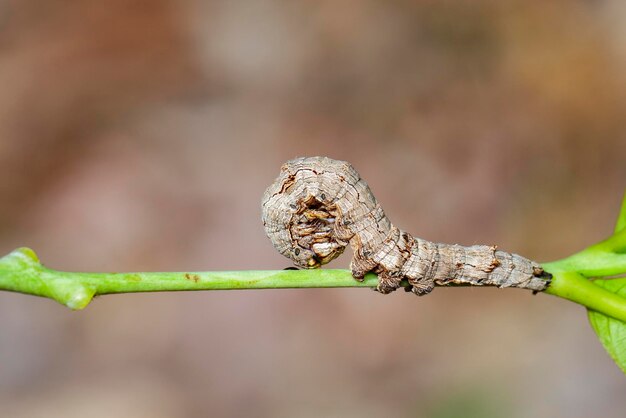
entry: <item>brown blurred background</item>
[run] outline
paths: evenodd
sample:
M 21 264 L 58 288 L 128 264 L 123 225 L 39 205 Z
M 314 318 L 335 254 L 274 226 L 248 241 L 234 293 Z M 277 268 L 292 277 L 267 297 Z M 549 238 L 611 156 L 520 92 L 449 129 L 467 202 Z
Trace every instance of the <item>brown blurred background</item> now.
M 0 253 L 30 245 L 48 266 L 64 270 L 98 271 L 275 269 L 289 266 L 265 238 L 260 219 L 260 197 L 285 160 L 298 156 L 324 155 L 353 162 L 396 224 L 427 239 L 466 244 L 487 243 L 540 260 L 560 258 L 610 234 L 626 182 L 626 4 L 620 1 L 315 1 L 107 1 L 0 1 Z M 513 290 L 477 289 L 440 289 L 423 299 L 399 292 L 385 297 L 365 289 L 213 292 L 123 295 L 98 298 L 85 311 L 73 312 L 50 301 L 16 294 L 0 293 L 0 415 L 15 417 L 190 417 L 213 416 L 312 417 L 622 417 L 626 408 L 626 380 L 595 338 L 581 307 L 548 296 Z M 331 265 L 346 268 L 349 255 Z

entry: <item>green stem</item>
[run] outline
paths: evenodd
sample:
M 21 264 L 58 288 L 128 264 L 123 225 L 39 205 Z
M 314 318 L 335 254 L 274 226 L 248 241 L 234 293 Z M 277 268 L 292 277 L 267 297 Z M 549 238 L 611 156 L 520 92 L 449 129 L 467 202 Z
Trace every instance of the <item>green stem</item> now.
M 596 285 L 590 280 L 575 272 L 562 272 L 554 274 L 551 285 L 544 291 L 546 293 L 566 299 L 582 305 L 590 309 L 620 320 L 626 322 L 626 299 L 623 298 Z
M 94 296 L 119 293 L 171 291 L 202 290 L 301 288 L 376 287 L 378 282 L 376 274 L 368 274 L 362 282 L 355 281 L 349 270 L 316 269 L 312 270 L 266 270 L 207 272 L 158 272 L 124 273 L 95 273 L 63 272 L 49 269 L 41 265 L 35 253 L 27 248 L 20 248 L 0 259 L 0 290 L 12 291 L 54 299 L 72 309 L 84 309 Z
M 126 273 L 97 273 L 63 272 L 49 269 L 41 265 L 35 253 L 27 248 L 20 248 L 0 259 L 0 289 L 51 298 L 72 309 L 82 309 L 87 306 L 94 296 L 119 293 L 200 290 L 303 288 L 364 287 L 376 287 L 378 280 L 375 274 L 368 274 L 363 282 L 355 282 L 349 270 L 333 270 L 329 269 L 301 270 L 206 272 L 148 272 Z M 615 274 L 624 273 L 622 265 L 624 254 L 609 253 L 621 247 L 623 234 L 619 233 L 619 239 L 610 239 L 595 245 L 571 257 L 555 262 L 544 264 L 545 270 L 553 274 L 553 282 L 546 292 L 575 302 L 594 310 L 626 322 L 626 300 L 595 285 L 584 277 L 587 272 Z M 594 266 L 593 259 L 605 261 Z M 577 273 L 574 268 L 582 270 Z

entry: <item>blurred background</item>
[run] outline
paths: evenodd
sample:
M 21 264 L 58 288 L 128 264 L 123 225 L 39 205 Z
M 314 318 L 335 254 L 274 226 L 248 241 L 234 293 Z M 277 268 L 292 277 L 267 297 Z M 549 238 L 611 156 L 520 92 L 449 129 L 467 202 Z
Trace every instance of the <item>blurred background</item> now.
M 424 238 L 441 242 L 493 244 L 541 261 L 557 259 L 610 235 L 626 183 L 626 3 L 619 1 L 315 1 L 106 1 L 0 1 L 0 253 L 22 246 L 32 247 L 49 268 L 81 271 L 171 271 L 284 268 L 290 264 L 271 247 L 260 222 L 260 197 L 286 160 L 298 156 L 324 155 L 350 161 L 367 181 L 394 223 Z M 439 289 L 424 299 L 397 292 L 386 297 L 364 289 L 212 292 L 120 295 L 97 298 L 85 311 L 73 312 L 51 301 L 17 294 L 0 293 L 0 415 L 15 417 L 190 417 L 213 416 L 307 417 L 622 417 L 626 406 L 626 381 L 594 336 L 582 307 L 548 296 L 516 290 L 478 289 Z M 330 266 L 348 267 L 349 253 Z

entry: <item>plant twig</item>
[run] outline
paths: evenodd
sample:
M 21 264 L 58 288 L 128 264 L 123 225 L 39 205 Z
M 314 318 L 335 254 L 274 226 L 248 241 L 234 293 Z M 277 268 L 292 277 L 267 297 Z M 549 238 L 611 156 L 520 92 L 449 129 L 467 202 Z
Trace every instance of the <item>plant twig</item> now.
M 49 298 L 54 300 L 72 309 L 79 310 L 87 306 L 94 296 L 121 293 L 172 291 L 253 289 L 308 288 L 377 287 L 378 279 L 375 274 L 367 274 L 363 282 L 355 281 L 348 269 L 222 271 L 208 272 L 151 272 L 105 273 L 65 272 L 50 269 L 43 266 L 34 252 L 27 248 L 20 248 L 0 259 L 0 289 Z M 546 292 L 575 302 L 597 311 L 626 322 L 626 300 L 597 286 L 578 273 L 564 270 L 564 266 L 573 265 L 565 259 L 560 261 L 545 264 L 547 270 L 554 273 L 553 282 Z
M 362 282 L 355 281 L 349 270 L 327 269 L 303 270 L 264 270 L 197 272 L 152 272 L 106 273 L 63 272 L 44 267 L 31 249 L 19 248 L 0 259 L 0 290 L 4 290 L 50 298 L 72 309 L 82 309 L 87 306 L 94 296 L 119 293 L 172 291 L 251 289 L 367 287 L 375 288 L 378 282 L 376 274 L 368 274 Z
M 595 284 L 590 280 L 575 272 L 561 272 L 553 275 L 553 279 L 551 285 L 543 292 L 569 300 L 584 306 L 592 310 L 620 320 L 626 323 L 626 299 L 614 293 L 610 292 Z

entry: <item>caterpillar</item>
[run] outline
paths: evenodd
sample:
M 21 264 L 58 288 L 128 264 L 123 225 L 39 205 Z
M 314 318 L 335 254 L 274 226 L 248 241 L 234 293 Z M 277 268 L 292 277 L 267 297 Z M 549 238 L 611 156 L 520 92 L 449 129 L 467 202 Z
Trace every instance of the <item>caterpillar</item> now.
M 350 245 L 354 253 L 350 266 L 353 277 L 362 281 L 366 273 L 373 272 L 378 275 L 377 291 L 386 294 L 400 288 L 404 279 L 409 284 L 405 289 L 421 296 L 430 293 L 436 285 L 461 284 L 525 288 L 536 292 L 546 290 L 552 276 L 543 270 L 540 265 L 519 255 L 498 250 L 497 246 L 479 245 L 467 246 L 436 243 L 414 237 L 391 223 L 366 183 L 349 163 L 324 157 L 304 157 L 289 161 L 282 166 L 279 176 L 265 191 L 262 201 L 262 219 L 266 233 L 277 250 L 300 268 L 317 268 L 335 259 Z

